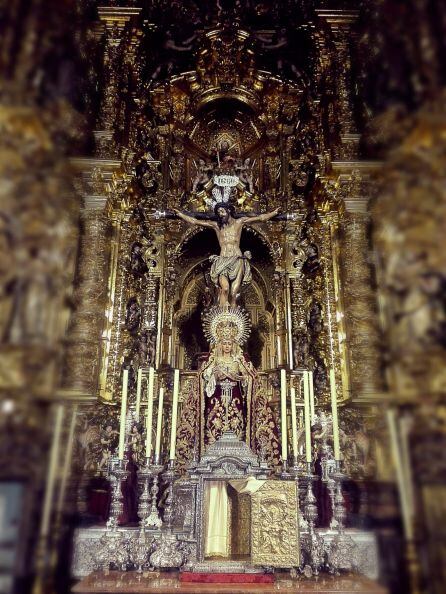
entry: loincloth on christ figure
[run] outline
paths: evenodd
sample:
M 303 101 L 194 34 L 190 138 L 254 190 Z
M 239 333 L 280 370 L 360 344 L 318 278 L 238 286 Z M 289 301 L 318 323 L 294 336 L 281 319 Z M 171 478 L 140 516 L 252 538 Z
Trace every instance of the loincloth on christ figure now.
M 252 280 L 252 274 L 249 262 L 251 256 L 250 252 L 244 252 L 243 256 L 238 254 L 230 256 L 217 256 L 215 255 L 210 257 L 212 264 L 210 272 L 211 279 L 214 284 L 218 286 L 219 284 L 219 277 L 223 275 L 233 282 L 237 277 L 241 268 L 243 269 L 242 284 L 249 284 Z

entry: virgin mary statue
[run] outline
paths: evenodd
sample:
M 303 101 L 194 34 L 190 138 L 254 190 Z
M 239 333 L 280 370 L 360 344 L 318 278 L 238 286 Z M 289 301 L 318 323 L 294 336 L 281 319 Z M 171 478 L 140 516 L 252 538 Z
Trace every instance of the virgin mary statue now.
M 229 321 L 223 321 L 215 327 L 216 340 L 212 348 L 208 360 L 203 363 L 200 371 L 202 412 L 202 445 L 205 447 L 215 441 L 226 431 L 231 431 L 236 434 L 239 439 L 245 441 L 250 445 L 251 423 L 251 404 L 252 396 L 255 391 L 255 370 L 250 362 L 246 360 L 237 339 L 239 333 L 236 323 Z
M 204 330 L 210 341 L 211 351 L 208 358 L 202 363 L 199 374 L 200 382 L 201 414 L 201 451 L 204 452 L 209 445 L 216 441 L 225 433 L 231 432 L 244 442 L 255 452 L 259 451 L 261 434 L 269 435 L 270 449 L 278 452 L 278 444 L 272 412 L 268 404 L 257 391 L 257 377 L 256 370 L 243 354 L 242 347 L 249 333 L 250 325 L 248 314 L 239 307 L 230 308 L 214 307 L 208 313 L 203 324 Z M 231 507 L 225 480 L 209 480 L 206 485 L 205 502 L 205 557 L 227 557 L 231 555 L 231 542 L 229 525 L 231 525 Z M 237 483 L 241 481 L 230 481 L 231 487 L 242 494 L 245 487 Z

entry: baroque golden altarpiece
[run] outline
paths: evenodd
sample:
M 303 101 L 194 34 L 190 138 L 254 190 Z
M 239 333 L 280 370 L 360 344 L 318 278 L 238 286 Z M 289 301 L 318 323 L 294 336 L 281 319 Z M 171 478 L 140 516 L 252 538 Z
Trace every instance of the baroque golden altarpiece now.
M 45 489 L 38 540 L 25 536 L 16 571 L 21 577 L 51 572 L 56 558 L 65 563 L 63 538 L 71 538 L 73 516 L 86 524 L 75 533 L 73 575 L 81 576 L 98 566 L 134 568 L 219 566 L 205 555 L 214 535 L 208 523 L 210 498 L 221 501 L 216 517 L 225 520 L 225 568 L 271 567 L 272 550 L 281 567 L 339 568 L 347 557 L 369 576 L 376 572 L 372 534 L 359 530 L 354 556 L 344 523 L 345 501 L 349 501 L 348 525 L 369 516 L 381 523 L 382 562 L 399 584 L 395 481 L 386 459 L 385 407 L 391 402 L 390 433 L 400 470 L 397 476 L 401 494 L 409 493 L 401 507 L 410 570 L 417 575 L 416 532 L 428 535 L 425 575 L 435 575 L 437 593 L 444 589 L 435 546 L 443 507 L 445 339 L 443 240 L 446 216 L 444 196 L 445 104 L 440 82 L 426 66 L 441 45 L 432 40 L 432 20 L 422 2 L 390 23 L 383 4 L 357 3 L 302 0 L 193 2 L 77 2 L 69 35 L 61 12 L 34 1 L 26 18 L 14 0 L 5 9 L 7 31 L 0 58 L 6 69 L 0 114 L 1 220 L 1 350 L 2 438 L 0 475 L 27 485 L 21 534 L 34 534 L 41 493 Z M 85 118 L 66 99 L 71 59 L 79 42 L 87 81 L 79 86 Z M 228 300 L 234 308 L 232 323 L 217 327 L 208 316 Z M 161 455 L 145 464 L 146 428 L 151 402 L 153 442 Z M 305 376 L 312 384 L 314 410 L 305 424 Z M 390 100 L 404 101 L 405 83 L 415 92 L 406 110 Z M 398 52 L 387 31 L 408 34 Z M 211 207 L 217 203 L 227 206 L 218 216 L 230 216 L 228 230 Z M 162 432 L 157 436 L 160 392 L 163 396 Z M 371 89 L 378 117 L 369 122 Z M 389 157 L 385 163 L 366 160 L 365 155 Z M 333 402 L 337 403 L 338 427 L 334 430 Z M 266 532 L 258 517 L 267 518 L 272 529 Z M 31 550 L 37 551 L 35 566 L 27 561 Z M 398 72 L 412 72 L 407 81 L 398 80 Z M 84 129 L 94 130 L 85 144 L 82 139 Z M 60 58 L 61 66 L 53 71 L 47 66 Z M 172 411 L 177 420 L 172 444 Z M 122 448 L 128 464 L 115 455 Z M 277 532 L 278 517 L 286 530 Z
M 342 505 L 332 473 L 339 467 L 333 457 L 331 406 L 334 390 L 340 411 L 339 435 L 345 472 L 363 477 L 372 471 L 371 442 L 365 427 L 380 396 L 378 334 L 367 260 L 367 203 L 375 164 L 357 160 L 358 135 L 354 133 L 346 84 L 339 84 L 339 115 L 312 98 L 305 77 L 288 80 L 258 68 L 255 49 L 260 40 L 235 24 L 223 24 L 198 35 L 194 69 L 141 85 L 129 113 L 118 110 L 119 61 L 141 78 L 137 59 L 143 48 L 141 37 L 151 33 L 137 28 L 139 8 L 99 8 L 105 42 L 104 69 L 107 78 L 94 159 L 75 159 L 85 198 L 80 275 L 85 279 L 79 297 L 83 306 L 71 321 L 72 344 L 65 365 L 65 383 L 100 400 L 82 411 L 77 463 L 81 466 L 80 505 L 89 508 L 88 485 L 108 475 L 112 480 L 111 527 L 137 519 L 135 504 L 119 492 L 121 481 L 128 483 L 130 470 L 114 469 L 124 375 L 128 392 L 125 448 L 142 477 L 139 513 L 147 527 L 158 528 L 159 506 L 169 527 L 190 531 L 184 542 L 168 541 L 143 561 L 156 566 L 206 561 L 206 481 L 218 477 L 225 482 L 242 476 L 265 477 L 277 471 L 284 481 L 270 481 L 252 496 L 251 508 L 244 497 L 228 499 L 230 514 L 242 513 L 231 525 L 252 533 L 252 555 L 262 566 L 299 566 L 298 522 L 306 532 L 305 561 L 316 570 L 322 565 L 323 543 L 314 533 L 315 499 L 302 478 L 301 500 L 305 499 L 306 519 L 300 516 L 295 480 L 306 472 L 303 374 L 311 371 L 313 441 L 311 457 L 323 450 L 325 479 L 331 482 L 332 526 L 342 526 Z M 145 467 L 145 422 L 150 390 L 154 395 L 153 419 L 158 417 L 160 387 L 165 391 L 160 451 L 155 467 L 168 458 L 174 396 L 173 370 L 181 369 L 174 461 L 161 502 L 159 477 Z M 232 375 L 229 402 L 218 369 L 218 333 L 206 332 L 202 322 L 229 307 L 234 318 L 220 338 L 232 339 L 230 327 L 250 326 L 228 360 L 239 361 Z M 318 21 L 327 36 L 330 28 L 345 56 L 345 36 L 355 14 L 330 15 L 321 10 Z M 329 122 L 339 121 L 343 130 L 334 160 L 330 153 L 322 110 Z M 316 36 L 321 49 L 314 73 L 320 80 L 331 75 L 321 30 Z M 227 221 L 219 219 L 218 206 L 241 230 L 235 242 L 227 239 Z M 333 563 L 345 562 L 352 540 L 341 555 L 335 545 L 330 549 Z M 286 410 L 281 409 L 281 370 L 286 370 Z M 289 393 L 290 386 L 297 390 L 295 427 Z M 120 556 L 114 539 L 103 549 Z M 125 138 L 125 148 L 120 150 L 115 126 Z M 271 517 L 267 540 L 261 518 Z M 285 438 L 290 445 L 284 462 L 281 446 Z M 209 391 L 210 377 L 217 377 L 217 387 Z M 218 444 L 223 448 L 219 455 L 208 452 Z M 92 336 L 101 331 L 100 350 Z M 348 60 L 339 75 L 348 77 Z M 274 531 L 275 522 L 282 523 L 284 530 Z M 239 520 L 250 509 L 248 522 Z M 92 313 L 103 310 L 102 320 Z

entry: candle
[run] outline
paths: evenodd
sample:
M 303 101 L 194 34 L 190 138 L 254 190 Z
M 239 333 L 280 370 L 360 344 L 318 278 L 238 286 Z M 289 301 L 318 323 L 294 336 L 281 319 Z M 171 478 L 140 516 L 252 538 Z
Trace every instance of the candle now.
M 77 414 L 78 408 L 78 404 L 74 404 L 71 416 L 69 432 L 67 444 L 65 452 L 61 484 L 60 486 L 57 504 L 57 513 L 58 519 L 57 523 L 59 523 L 64 506 L 66 488 L 72 462 L 72 457 L 74 442 L 74 437 L 76 426 L 78 419 Z
M 310 464 L 312 460 L 311 441 L 311 427 L 310 404 L 309 381 L 309 372 L 305 371 L 303 373 L 304 401 L 304 413 L 305 435 L 305 440 L 306 462 Z
M 313 377 L 313 373 L 314 372 L 310 371 L 308 372 L 309 382 L 310 404 L 310 415 L 312 425 L 314 423 L 315 415 L 315 400 L 314 396 Z
M 340 459 L 339 429 L 338 418 L 337 399 L 336 392 L 335 373 L 333 367 L 330 370 L 330 386 L 331 398 L 332 420 L 333 434 L 334 454 L 335 460 L 339 461 Z
M 286 369 L 281 369 L 280 373 L 281 391 L 281 443 L 282 461 L 286 461 L 288 456 L 287 437 L 287 408 L 286 404 L 287 388 Z
M 170 449 L 169 460 L 175 460 L 176 441 L 177 415 L 178 409 L 179 387 L 179 369 L 174 369 L 174 385 L 173 390 L 172 413 L 171 432 Z
M 119 440 L 118 455 L 119 459 L 123 461 L 124 455 L 125 440 L 126 424 L 126 414 L 127 402 L 128 380 L 128 376 L 129 372 L 127 368 L 123 370 L 122 391 L 121 405 L 120 428 Z
M 47 537 L 49 533 L 52 506 L 57 476 L 59 458 L 60 442 L 63 427 L 64 409 L 63 405 L 59 404 L 56 408 L 55 413 L 54 425 L 52 441 L 50 453 L 48 470 L 46 482 L 40 530 L 40 536 L 43 538 Z
M 297 429 L 296 406 L 296 391 L 294 387 L 291 387 L 291 410 L 292 432 L 292 436 L 293 454 L 296 459 L 298 454 L 297 433 Z
M 407 540 L 412 541 L 414 534 L 412 520 L 411 507 L 408 495 L 407 485 L 404 477 L 403 464 L 398 436 L 395 414 L 395 410 L 387 410 L 387 419 L 389 430 L 392 454 L 396 474 L 402 513 L 404 532 Z
M 142 368 L 138 368 L 137 379 L 136 403 L 136 418 L 139 422 L 140 409 L 141 397 L 142 372 Z
M 154 368 L 150 366 L 149 370 L 149 374 L 147 390 L 147 394 L 148 402 L 147 406 L 146 427 L 146 458 L 150 458 L 151 454 L 152 446 L 152 437 L 153 415 L 153 403 L 154 381 Z
M 155 462 L 159 461 L 160 452 L 161 438 L 162 421 L 163 407 L 164 389 L 165 388 L 161 387 L 159 393 L 158 407 L 157 422 L 156 434 L 155 453 Z
M 398 419 L 398 423 L 400 438 L 401 451 L 402 467 L 402 471 L 406 487 L 408 505 L 411 515 L 414 516 L 415 505 L 414 482 L 409 447 L 409 436 L 413 423 L 413 419 L 406 416 L 403 416 Z

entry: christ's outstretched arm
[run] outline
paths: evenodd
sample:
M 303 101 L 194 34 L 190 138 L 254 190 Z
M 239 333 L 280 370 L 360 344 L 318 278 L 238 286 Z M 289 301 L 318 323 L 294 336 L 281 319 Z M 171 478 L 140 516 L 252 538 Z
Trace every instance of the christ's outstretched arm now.
M 256 222 L 265 222 L 271 219 L 277 215 L 281 209 L 277 208 L 275 210 L 271 212 L 253 216 L 251 217 L 243 217 L 238 220 L 242 222 L 242 224 Z
M 179 218 L 190 224 L 204 227 L 208 227 L 214 229 L 218 229 L 218 224 L 214 221 L 212 221 L 194 218 L 194 217 L 187 215 L 179 210 L 174 208 L 173 210 Z

